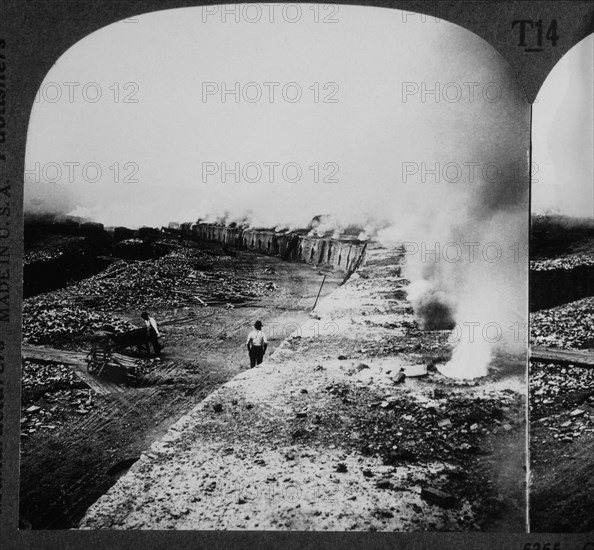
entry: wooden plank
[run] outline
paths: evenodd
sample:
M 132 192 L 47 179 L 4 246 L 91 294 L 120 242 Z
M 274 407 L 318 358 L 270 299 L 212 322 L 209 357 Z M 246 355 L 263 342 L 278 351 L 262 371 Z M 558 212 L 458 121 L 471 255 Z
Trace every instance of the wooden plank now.
M 530 348 L 530 359 L 537 361 L 545 361 L 566 364 L 573 364 L 577 366 L 588 367 L 594 367 L 594 354 L 592 351 L 582 350 L 566 350 L 536 346 Z
M 129 388 L 95 376 L 87 371 L 86 353 L 59 350 L 37 346 L 23 346 L 21 355 L 23 359 L 35 360 L 40 362 L 59 363 L 71 366 L 79 378 L 92 389 L 101 394 L 121 393 L 130 389 Z M 128 364 L 131 360 L 133 366 L 134 362 L 131 358 L 124 359 Z M 113 354 L 118 356 L 118 360 L 125 357 L 118 354 Z
M 127 368 L 134 367 L 136 366 L 138 360 L 130 357 L 119 354 L 114 352 L 111 356 L 115 361 Z
M 74 352 L 63 350 L 59 350 L 37 346 L 22 346 L 22 358 L 44 362 L 62 363 L 73 366 L 86 366 L 86 353 L 82 352 Z

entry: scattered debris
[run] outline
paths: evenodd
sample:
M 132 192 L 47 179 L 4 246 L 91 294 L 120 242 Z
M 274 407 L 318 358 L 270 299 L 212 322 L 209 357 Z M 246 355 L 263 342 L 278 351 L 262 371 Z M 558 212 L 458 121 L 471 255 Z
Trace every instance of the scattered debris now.
M 421 498 L 431 503 L 439 506 L 445 508 L 450 508 L 455 504 L 455 500 L 453 496 L 438 489 L 432 488 L 422 488 L 421 493 Z
M 564 349 L 581 349 L 594 351 L 594 333 L 591 328 L 594 323 L 594 297 L 589 297 L 549 309 L 541 310 L 530 314 L 530 340 L 532 345 Z
M 389 478 L 383 478 L 376 481 L 376 487 L 380 489 L 389 489 L 393 487 L 393 485 Z

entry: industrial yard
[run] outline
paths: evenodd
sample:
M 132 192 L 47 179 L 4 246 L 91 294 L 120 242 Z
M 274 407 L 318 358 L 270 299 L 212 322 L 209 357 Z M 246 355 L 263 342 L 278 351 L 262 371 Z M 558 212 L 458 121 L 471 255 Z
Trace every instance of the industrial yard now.
M 445 377 L 435 368 L 449 360 L 452 349 L 448 330 L 420 330 L 406 295 L 399 248 L 347 240 L 284 237 L 229 243 L 228 231 L 214 227 L 219 239 L 190 238 L 176 227 L 153 234 L 151 258 L 141 257 L 150 238 L 126 235 L 130 250 L 115 258 L 113 242 L 91 256 L 104 262 L 93 274 L 73 275 L 67 284 L 24 300 L 21 495 L 21 528 L 393 530 L 397 531 L 525 531 L 525 363 L 522 357 L 497 353 L 488 376 L 465 382 Z M 133 370 L 134 377 L 123 381 L 87 372 L 88 350 L 108 334 L 126 333 L 143 325 L 138 314 L 145 308 L 158 320 L 165 347 L 159 360 L 133 347 L 113 353 L 112 359 Z M 244 340 L 255 319 L 262 319 L 271 343 L 263 365 L 250 371 Z M 45 245 L 43 261 L 50 262 L 82 235 L 53 236 L 54 248 Z M 40 261 L 34 239 L 28 243 L 32 262 Z M 407 374 L 404 384 L 394 384 L 400 368 Z
M 197 243 L 157 231 L 152 243 L 168 249 L 168 254 L 137 260 L 112 258 L 94 275 L 23 300 L 22 432 L 21 445 L 21 527 L 71 528 L 83 513 L 152 442 L 164 434 L 171 424 L 220 385 L 249 366 L 243 343 L 256 315 L 277 328 L 270 336 L 271 351 L 308 316 L 323 277 L 310 265 L 284 262 L 277 258 L 227 248 L 215 243 Z M 133 386 L 88 374 L 86 357 L 94 341 L 103 338 L 107 331 L 121 332 L 143 326 L 139 314 L 145 308 L 158 319 L 165 347 L 160 361 L 133 347 L 124 351 L 136 374 Z M 46 282 L 51 279 L 53 262 L 60 262 L 60 275 L 65 261 L 74 270 L 80 270 L 82 253 L 95 246 L 95 254 L 87 258 L 89 265 L 113 250 L 97 249 L 97 237 L 80 235 L 78 230 L 62 224 L 51 230 L 45 227 L 26 243 L 29 261 L 45 262 Z M 322 297 L 341 281 L 329 274 L 322 289 Z M 147 240 L 126 245 L 138 254 Z

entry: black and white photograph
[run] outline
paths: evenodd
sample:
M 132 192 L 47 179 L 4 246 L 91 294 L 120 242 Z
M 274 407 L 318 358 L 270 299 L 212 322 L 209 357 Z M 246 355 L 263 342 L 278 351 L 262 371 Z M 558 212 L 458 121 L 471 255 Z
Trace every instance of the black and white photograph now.
M 11 168 L 0 189 L 0 301 L 2 380 L 6 433 L 2 485 L 11 502 L 0 510 L 15 548 L 175 546 L 253 547 L 345 544 L 350 533 L 361 546 L 523 548 L 527 550 L 594 549 L 594 285 L 594 54 L 592 2 L 475 2 L 440 1 L 357 4 L 280 3 L 232 4 L 73 2 L 53 8 L 44 0 L 34 0 L 41 10 L 8 6 L 16 27 L 44 33 L 50 53 L 40 55 L 40 38 L 11 45 L 23 80 L 17 131 L 2 133 L 2 143 L 18 143 L 18 161 L 0 148 L 0 163 Z M 9 44 L 0 34 L 0 67 L 9 68 Z
M 469 32 L 444 21 L 411 13 L 341 6 L 339 11 L 292 4 L 265 15 L 273 6 L 234 5 L 161 11 L 103 28 L 72 47 L 47 74 L 31 116 L 26 155 L 21 504 L 22 520 L 34 528 L 374 530 L 523 530 L 525 526 L 525 390 L 528 199 L 529 105 L 510 66 L 492 47 Z M 370 37 L 363 46 L 351 39 L 356 33 Z
M 533 142 L 532 219 L 530 276 L 531 346 L 530 381 L 531 525 L 534 532 L 594 532 L 594 478 L 592 474 L 594 459 L 594 164 L 593 160 L 594 142 L 593 108 L 594 102 L 593 62 L 594 40 L 591 34 L 571 49 L 552 71 L 539 92 L 533 111 Z

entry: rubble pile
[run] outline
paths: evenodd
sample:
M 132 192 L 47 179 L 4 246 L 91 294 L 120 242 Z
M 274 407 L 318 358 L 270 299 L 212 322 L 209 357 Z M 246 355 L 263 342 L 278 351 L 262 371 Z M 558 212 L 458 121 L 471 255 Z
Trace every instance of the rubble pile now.
M 33 387 L 42 387 L 55 389 L 58 387 L 68 387 L 77 384 L 80 380 L 71 367 L 58 363 L 47 364 L 24 360 L 22 368 L 21 384 L 23 395 L 21 400 L 24 405 L 27 389 Z
M 23 304 L 23 344 L 57 345 L 70 344 L 76 339 L 97 331 L 123 332 L 135 328 L 132 324 L 116 319 L 111 313 L 147 310 L 152 311 L 191 304 L 212 305 L 243 302 L 276 291 L 277 285 L 269 281 L 257 281 L 235 277 L 224 263 L 217 261 L 217 268 L 209 268 L 208 255 L 196 249 L 180 248 L 159 259 L 138 262 L 117 261 L 101 273 L 62 290 L 27 298 Z M 197 262 L 202 266 L 208 266 L 208 270 L 202 271 L 194 269 Z
M 130 238 L 120 241 L 119 241 L 118 245 L 121 246 L 132 246 L 145 244 L 143 240 L 139 238 Z
M 25 439 L 36 432 L 45 432 L 53 430 L 60 426 L 68 414 L 81 415 L 86 415 L 101 405 L 96 401 L 101 398 L 78 377 L 72 367 L 59 363 L 41 363 L 24 359 L 22 368 L 21 401 L 21 434 Z M 150 378 L 156 367 L 154 359 L 138 360 L 136 370 L 140 385 L 151 384 Z
M 59 363 L 43 364 L 25 360 L 22 369 L 21 422 L 21 434 L 25 439 L 36 432 L 50 431 L 56 429 L 64 419 L 65 411 L 82 415 L 88 414 L 95 406 L 93 394 L 79 378 L 70 367 Z
M 125 321 L 119 320 L 109 315 L 72 305 L 71 300 L 50 294 L 46 294 L 27 299 L 23 303 L 23 344 L 46 345 L 76 344 L 76 337 L 82 337 L 99 331 L 110 330 L 117 332 L 122 332 L 132 329 L 133 325 Z
M 560 269 L 569 270 L 579 266 L 589 266 L 594 265 L 594 254 L 571 254 L 569 255 L 560 257 L 544 259 L 530 260 L 530 270 L 535 271 L 548 271 Z
M 532 361 L 529 368 L 530 376 L 530 412 L 532 420 L 557 417 L 561 415 L 569 415 L 568 419 L 584 421 L 590 418 L 590 425 L 594 428 L 594 375 L 594 369 L 570 366 L 562 367 L 556 364 Z
M 465 393 L 435 391 L 435 398 L 416 399 L 401 393 L 383 395 L 380 399 L 367 403 L 368 411 L 366 415 L 360 415 L 352 428 L 365 434 L 362 450 L 364 454 L 379 454 L 387 465 L 402 462 L 434 459 L 437 453 L 442 461 L 463 461 L 476 454 L 489 455 L 493 449 L 487 447 L 493 440 L 484 436 L 517 429 L 522 421 L 523 406 L 512 392 L 483 397 L 467 397 Z
M 594 296 L 583 299 L 550 309 L 538 311 L 530 314 L 531 345 L 567 349 L 594 349 L 594 334 L 592 330 L 594 323 Z
M 101 302 L 95 302 L 98 309 L 117 311 L 133 309 L 165 309 L 190 303 L 195 304 L 194 296 L 206 298 L 213 296 L 220 298 L 254 297 L 264 295 L 275 288 L 268 283 L 240 279 L 231 275 L 224 265 L 211 270 L 207 255 L 196 249 L 180 248 L 158 259 L 132 263 L 120 262 L 112 265 L 108 271 L 86 280 L 77 285 L 75 292 L 84 299 L 90 301 L 100 297 Z M 201 271 L 194 268 L 196 263 L 209 266 L 208 271 Z M 222 263 L 218 259 L 217 266 Z
M 23 259 L 23 264 L 26 265 L 38 262 L 48 262 L 56 259 L 68 254 L 79 250 L 86 239 L 85 237 L 69 236 L 67 240 L 65 239 L 58 243 L 46 243 L 43 247 L 39 247 L 25 252 Z

